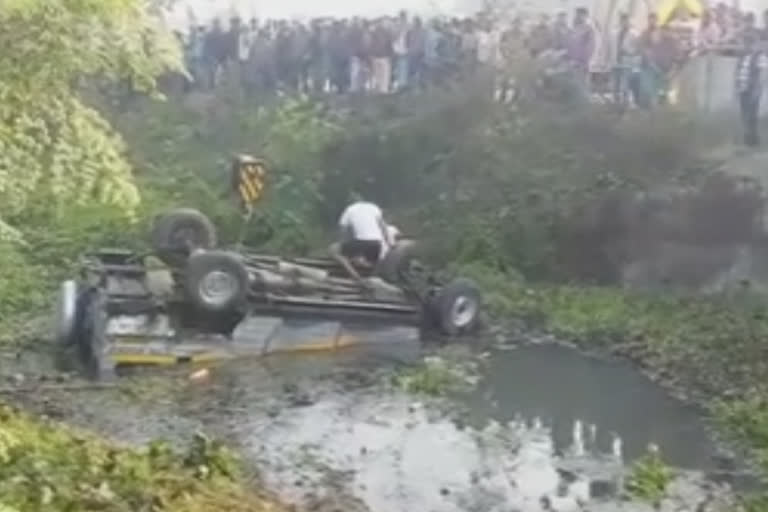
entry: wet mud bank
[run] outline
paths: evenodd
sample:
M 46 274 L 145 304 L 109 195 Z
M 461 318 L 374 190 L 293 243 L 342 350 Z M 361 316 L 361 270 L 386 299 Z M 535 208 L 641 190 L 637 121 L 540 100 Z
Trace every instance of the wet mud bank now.
M 191 380 L 189 368 L 163 372 L 142 372 L 123 378 L 115 388 L 67 390 L 68 379 L 60 391 L 48 387 L 38 393 L 17 393 L 15 399 L 38 413 L 99 432 L 121 443 L 142 444 L 159 438 L 182 444 L 199 431 L 228 442 L 268 487 L 286 501 L 311 510 L 438 511 L 651 510 L 650 505 L 629 498 L 623 490 L 633 464 L 650 444 L 657 444 L 673 472 L 660 510 L 714 510 L 731 500 L 739 476 L 732 459 L 724 456 L 698 412 L 671 398 L 627 364 L 587 357 L 563 346 L 516 344 L 482 353 L 458 350 L 439 353 L 452 361 L 477 361 L 472 387 L 452 397 L 433 398 L 406 393 L 392 382 L 403 363 L 415 363 L 419 353 L 387 357 L 357 352 L 334 356 L 282 357 L 211 367 L 205 380 Z M 28 376 L 18 387 L 41 386 Z

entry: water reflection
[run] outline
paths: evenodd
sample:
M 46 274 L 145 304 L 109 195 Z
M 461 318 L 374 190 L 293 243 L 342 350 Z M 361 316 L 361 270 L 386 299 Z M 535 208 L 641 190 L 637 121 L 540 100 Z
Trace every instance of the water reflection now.
M 467 402 L 474 425 L 481 425 L 490 418 L 506 421 L 518 417 L 534 418 L 550 428 L 557 452 L 578 457 L 593 453 L 606 453 L 631 461 L 644 454 L 651 443 L 658 445 L 667 460 L 677 466 L 690 469 L 712 469 L 715 447 L 698 412 L 670 397 L 660 388 L 626 363 L 589 358 L 575 351 L 552 345 L 539 345 L 494 353 L 490 359 L 485 378 Z
M 542 498 L 564 510 L 597 497 L 604 498 L 618 488 L 622 468 L 621 439 L 616 436 L 612 445 L 614 452 L 599 452 L 596 446 L 597 429 L 581 420 L 571 422 L 572 443 L 564 451 L 557 448 L 552 428 L 540 417 L 513 420 L 503 423 L 489 420 L 482 429 L 464 428 L 411 403 L 406 396 L 383 399 L 379 396 L 328 397 L 308 407 L 286 411 L 274 421 L 256 420 L 240 433 L 251 456 L 270 469 L 266 475 L 270 483 L 291 499 L 300 501 L 309 486 L 323 474 L 343 472 L 350 490 L 375 510 L 485 510 L 540 510 Z

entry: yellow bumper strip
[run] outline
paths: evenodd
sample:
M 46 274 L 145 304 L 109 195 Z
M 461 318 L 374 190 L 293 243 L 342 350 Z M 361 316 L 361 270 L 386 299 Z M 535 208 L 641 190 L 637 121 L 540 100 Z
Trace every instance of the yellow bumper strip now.
M 218 361 L 234 357 L 223 353 L 208 353 L 196 355 L 188 357 L 180 356 L 151 354 L 129 353 L 124 353 L 112 354 L 111 358 L 114 363 L 120 365 L 164 365 L 166 366 L 180 364 L 194 364 Z
M 113 353 L 109 356 L 116 365 L 163 365 L 167 366 L 179 364 L 195 364 L 225 360 L 234 358 L 236 354 L 229 354 L 223 350 L 219 352 L 210 352 L 198 354 L 189 357 L 181 356 L 158 354 L 127 353 Z M 277 348 L 269 351 L 269 353 L 303 353 L 329 351 L 353 346 L 360 343 L 360 338 L 353 336 L 342 336 L 336 339 L 323 339 L 312 342 L 284 348 Z

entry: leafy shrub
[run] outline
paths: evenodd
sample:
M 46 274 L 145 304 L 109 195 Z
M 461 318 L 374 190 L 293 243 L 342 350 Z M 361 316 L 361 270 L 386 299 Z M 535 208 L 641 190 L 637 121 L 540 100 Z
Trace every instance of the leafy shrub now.
M 269 498 L 244 490 L 238 475 L 237 462 L 227 450 L 203 436 L 196 437 L 187 455 L 174 453 L 165 443 L 157 442 L 142 450 L 122 448 L 58 424 L 33 420 L 4 405 L 0 405 L 0 510 L 15 510 L 19 512 L 38 510 L 103 510 L 116 512 L 142 510 L 177 512 L 240 512 L 277 512 L 283 509 Z
M 129 213 L 138 206 L 139 198 L 129 165 L 125 158 L 123 140 L 113 131 L 100 113 L 82 101 L 83 85 L 101 81 L 113 83 L 128 79 L 138 89 L 150 92 L 154 91 L 155 77 L 165 71 L 180 69 L 180 54 L 178 45 L 160 25 L 142 0 L 91 2 L 55 3 L 37 0 L 5 2 L 0 12 L 0 23 L 7 28 L 0 37 L 4 50 L 0 56 L 0 218 L 38 214 L 54 216 L 71 204 L 85 205 L 97 203 L 116 206 Z
M 465 361 L 460 361 L 438 357 L 426 358 L 422 365 L 403 370 L 394 377 L 395 385 L 409 393 L 420 394 L 432 396 L 444 396 L 466 389 L 475 383 L 474 367 Z
M 720 423 L 737 441 L 749 443 L 753 448 L 752 455 L 765 471 L 768 471 L 768 402 L 764 396 L 753 396 L 740 400 L 724 400 L 717 402 L 714 409 L 716 418 Z
M 18 313 L 33 311 L 45 305 L 48 299 L 46 292 L 47 288 L 47 277 L 49 269 L 40 265 L 31 264 L 15 244 L 0 241 L 0 289 L 2 293 L 0 297 L 0 328 L 7 325 Z
M 84 252 L 102 247 L 138 247 L 147 238 L 141 228 L 145 227 L 146 221 L 127 216 L 123 209 L 96 203 L 86 205 L 74 205 L 65 209 L 57 216 L 49 219 L 47 223 L 33 219 L 18 222 L 25 234 L 26 248 L 25 253 L 31 261 L 57 268 L 63 273 L 72 271 L 78 257 Z
M 673 473 L 670 467 L 664 463 L 657 449 L 651 448 L 647 454 L 633 465 L 629 476 L 626 483 L 626 490 L 633 497 L 657 506 L 665 496 L 668 487 L 673 477 Z

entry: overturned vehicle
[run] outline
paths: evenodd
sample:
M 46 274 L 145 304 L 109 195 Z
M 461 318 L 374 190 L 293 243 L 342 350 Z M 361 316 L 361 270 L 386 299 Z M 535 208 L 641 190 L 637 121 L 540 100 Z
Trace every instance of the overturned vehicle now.
M 110 377 L 119 365 L 196 363 L 267 355 L 275 353 L 326 350 L 376 343 L 419 342 L 427 333 L 452 337 L 470 333 L 478 326 L 482 296 L 472 281 L 460 278 L 443 284 L 416 260 L 413 241 L 399 241 L 374 269 L 357 269 L 365 278 L 364 285 L 348 277 L 340 264 L 331 258 L 281 258 L 241 248 L 226 249 L 218 247 L 216 231 L 209 219 L 194 209 L 177 209 L 158 216 L 151 232 L 151 251 L 144 253 L 119 249 L 102 249 L 84 256 L 79 278 L 61 283 L 57 305 L 56 338 L 61 362 L 74 363 L 90 378 Z

